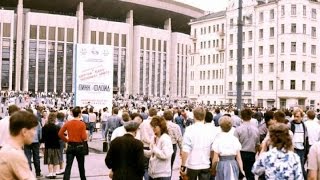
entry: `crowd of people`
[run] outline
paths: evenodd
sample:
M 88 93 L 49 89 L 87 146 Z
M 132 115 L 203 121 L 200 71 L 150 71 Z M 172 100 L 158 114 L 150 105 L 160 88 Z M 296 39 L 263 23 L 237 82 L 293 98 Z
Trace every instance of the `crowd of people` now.
M 100 128 L 101 138 L 107 144 L 105 164 L 111 170 L 109 177 L 115 180 L 129 179 L 162 180 L 172 180 L 172 169 L 176 158 L 181 158 L 180 178 L 191 180 L 224 180 L 243 179 L 252 180 L 257 178 L 262 179 L 320 179 L 320 141 L 319 110 L 310 110 L 304 111 L 299 108 L 288 110 L 249 108 L 238 110 L 231 107 L 223 108 L 215 106 L 205 106 L 201 104 L 191 104 L 177 105 L 164 98 L 153 101 L 146 99 L 115 99 L 113 109 L 103 108 L 102 110 L 96 109 L 89 103 L 84 107 L 72 107 L 72 96 L 59 97 L 66 100 L 58 106 L 53 102 L 56 97 L 50 97 L 51 101 L 40 96 L 28 102 L 26 106 L 9 105 L 7 114 L 0 122 L 0 179 L 33 179 L 42 177 L 40 161 L 40 156 L 43 152 L 44 163 L 47 167 L 49 173 L 44 177 L 52 179 L 59 175 L 63 175 L 63 179 L 69 180 L 74 158 L 78 161 L 80 179 L 85 180 L 86 176 L 84 165 L 86 155 L 88 155 L 88 141 L 92 141 L 93 132 Z M 35 176 L 31 171 L 34 164 Z

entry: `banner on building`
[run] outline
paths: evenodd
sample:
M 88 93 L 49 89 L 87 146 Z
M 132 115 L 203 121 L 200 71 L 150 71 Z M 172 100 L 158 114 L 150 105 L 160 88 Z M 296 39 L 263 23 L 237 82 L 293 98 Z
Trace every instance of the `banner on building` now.
M 113 88 L 113 50 L 112 46 L 101 45 L 83 44 L 76 44 L 75 69 L 75 98 L 75 105 L 83 107 L 89 104 L 96 109 L 100 109 L 104 107 L 112 108 Z

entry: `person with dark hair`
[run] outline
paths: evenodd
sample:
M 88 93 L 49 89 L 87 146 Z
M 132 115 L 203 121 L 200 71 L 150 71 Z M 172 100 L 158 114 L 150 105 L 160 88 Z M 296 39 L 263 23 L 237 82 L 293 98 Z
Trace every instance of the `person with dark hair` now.
M 144 120 L 148 119 L 148 115 L 149 114 L 145 113 L 146 108 L 144 107 L 141 108 L 141 113 L 140 113 L 143 118 L 143 120 Z
M 96 126 L 97 119 L 97 115 L 93 112 L 93 108 L 90 108 L 89 111 L 89 115 L 88 113 L 89 119 L 89 140 L 92 141 L 93 133 Z
M 110 143 L 112 134 L 115 129 L 121 126 L 122 126 L 122 121 L 121 117 L 118 116 L 119 109 L 115 107 L 112 112 L 113 112 L 112 116 L 109 116 L 107 120 L 105 132 L 106 133 L 105 136 L 108 143 Z
M 36 128 L 38 124 L 37 117 L 36 119 L 35 115 L 26 111 L 17 111 L 11 115 L 9 122 L 9 130 L 10 136 L 7 142 L 3 146 L 0 150 L 0 179 L 6 180 L 19 179 L 26 179 L 30 180 L 36 179 L 33 174 L 29 167 L 28 161 L 24 153 L 23 149 L 22 149 L 24 145 L 32 143 L 35 135 Z
M 81 180 L 86 180 L 85 173 L 84 163 L 85 159 L 84 148 L 83 142 L 87 140 L 86 127 L 85 123 L 81 121 L 81 116 L 82 118 L 80 106 L 79 108 L 78 106 L 72 109 L 72 113 L 74 118 L 73 120 L 70 120 L 63 125 L 59 132 L 59 137 L 64 141 L 68 143 L 68 147 L 66 151 L 66 166 L 64 175 L 63 179 L 65 180 L 69 180 L 70 178 L 71 170 L 74 157 L 76 157 L 78 163 L 80 176 Z M 64 135 L 67 130 L 68 135 L 68 138 Z
M 261 143 L 266 136 L 268 132 L 268 127 L 272 124 L 274 123 L 273 116 L 274 116 L 274 112 L 272 111 L 267 111 L 266 113 L 265 111 L 264 118 L 264 122 L 260 125 L 258 129 L 259 129 L 260 139 L 260 141 Z
M 42 130 L 42 140 L 45 144 L 44 158 L 44 162 L 45 166 L 47 163 L 49 174 L 45 177 L 51 179 L 56 177 L 57 170 L 60 163 L 61 155 L 59 151 L 60 147 L 59 139 L 58 133 L 60 128 L 56 124 L 55 125 L 57 116 L 56 113 L 53 112 L 49 113 L 49 114 L 47 123 L 44 126 Z
M 127 133 L 124 126 L 119 126 L 121 127 L 117 127 L 113 132 L 110 140 L 113 141 L 115 138 L 120 137 Z M 128 122 L 132 119 L 130 119 L 130 115 L 126 112 L 125 111 L 122 115 L 123 124 L 124 123 Z
M 181 113 L 181 110 L 178 110 L 178 114 L 177 117 L 175 117 L 174 121 L 180 128 L 182 135 L 184 134 L 185 126 L 185 120 Z
M 215 115 L 213 119 L 214 121 L 215 126 L 218 127 L 219 125 L 219 120 L 222 115 L 221 116 L 220 110 L 221 109 L 217 108 L 215 110 Z
M 287 179 L 302 180 L 304 179 L 300 160 L 299 156 L 293 152 L 293 145 L 289 131 L 288 126 L 282 123 L 278 123 L 273 125 L 269 127 L 270 139 L 270 143 L 272 147 L 269 151 L 260 153 L 258 158 L 255 162 L 253 166 L 252 171 L 254 174 L 259 176 L 265 174 L 265 178 L 270 180 L 279 179 Z
M 259 132 L 258 128 L 251 123 L 250 122 L 252 115 L 253 112 L 248 108 L 244 108 L 246 109 L 241 110 L 241 117 L 243 121 L 243 122 L 240 126 L 236 128 L 234 134 L 241 144 L 241 152 L 240 150 L 241 157 L 243 161 L 243 166 L 247 180 L 255 180 L 254 176 L 251 172 L 252 167 L 255 161 L 255 156 L 257 148 L 258 146 L 259 148 L 260 140 Z M 239 176 L 239 180 L 243 178 L 243 176 Z
M 150 145 L 150 150 L 145 151 L 145 155 L 150 158 L 148 169 L 149 179 L 151 180 L 155 180 L 159 179 L 164 180 L 170 180 L 171 178 L 171 157 L 173 152 L 173 148 L 171 139 L 169 135 L 168 134 L 167 124 L 164 118 L 158 116 L 154 116 L 151 121 L 150 124 L 152 126 L 155 136 L 153 141 Z
M 108 176 L 114 180 L 123 180 L 127 179 L 134 180 L 142 180 L 144 173 L 144 157 L 143 146 L 142 142 L 134 138 L 138 134 L 136 134 L 139 124 L 135 121 L 129 121 L 124 123 L 124 127 L 126 131 L 126 134 L 120 137 L 115 138 L 110 144 L 110 148 L 107 154 L 105 159 L 105 163 L 108 168 L 112 170 Z
M 239 116 L 239 110 L 235 109 L 234 111 L 234 115 L 231 116 L 232 121 L 233 123 L 233 127 L 235 127 L 235 128 L 240 126 L 241 124 L 241 118 Z

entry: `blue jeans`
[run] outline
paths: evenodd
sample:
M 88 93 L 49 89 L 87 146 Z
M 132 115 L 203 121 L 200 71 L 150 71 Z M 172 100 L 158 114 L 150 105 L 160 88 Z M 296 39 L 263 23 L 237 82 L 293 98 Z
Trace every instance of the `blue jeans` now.
M 76 157 L 78 164 L 79 172 L 81 180 L 86 180 L 85 173 L 84 163 L 85 161 L 85 156 L 83 153 L 83 145 L 81 148 L 81 144 L 83 143 L 69 143 L 68 146 L 66 154 L 66 165 L 65 172 L 63 178 L 65 180 L 69 180 L 70 178 L 71 170 L 74 158 L 75 157 Z
M 31 159 L 33 156 L 33 161 L 35 169 L 36 174 L 37 176 L 41 174 L 40 157 L 39 155 L 40 145 L 39 143 L 32 143 L 32 144 L 24 146 L 24 151 L 29 163 L 30 170 L 32 170 Z
M 106 138 L 105 135 L 106 130 L 105 130 L 107 122 L 108 121 L 101 121 L 101 126 L 100 130 L 101 128 L 102 138 Z
M 95 123 L 94 122 L 90 122 L 89 125 L 89 131 L 91 137 L 93 133 L 95 128 Z
M 305 150 L 294 149 L 294 151 L 300 158 L 300 159 L 302 170 L 303 175 L 306 180 L 307 174 L 304 167 L 305 161 Z

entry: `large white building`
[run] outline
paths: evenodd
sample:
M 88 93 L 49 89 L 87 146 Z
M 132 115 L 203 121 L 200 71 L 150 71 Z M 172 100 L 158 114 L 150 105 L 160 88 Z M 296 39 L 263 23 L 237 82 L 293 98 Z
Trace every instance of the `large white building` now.
M 73 78 L 74 66 L 74 47 L 76 43 L 110 45 L 114 47 L 114 78 L 113 83 L 115 92 L 128 95 L 134 95 L 139 94 L 158 97 L 168 95 L 172 97 L 185 97 L 187 93 L 188 50 L 190 49 L 192 40 L 190 40 L 188 22 L 193 18 L 197 18 L 203 16 L 203 11 L 199 9 L 177 2 L 169 0 L 125 0 L 93 2 L 94 1 L 77 2 L 69 0 L 57 3 L 50 0 L 39 0 L 27 1 L 19 0 L 17 6 L 12 8 L 6 8 L 6 6 L 14 6 L 17 1 L 10 1 L 0 2 L 0 17 L 0 64 L 1 76 L 0 80 L 1 90 L 13 90 L 43 92 L 72 92 L 74 88 Z M 117 19 L 112 20 L 106 18 Z
M 262 107 L 271 107 L 318 106 L 320 102 L 320 42 L 320 26 L 318 22 L 320 18 L 320 2 L 305 0 L 268 0 L 270 1 L 243 0 L 243 44 L 242 77 L 243 81 L 242 92 L 243 102 Z M 191 38 L 193 42 L 191 53 L 189 84 L 189 97 L 206 103 L 217 104 L 236 104 L 237 60 L 237 36 L 238 0 L 230 1 L 226 11 L 210 14 L 194 20 L 190 22 L 191 28 Z

